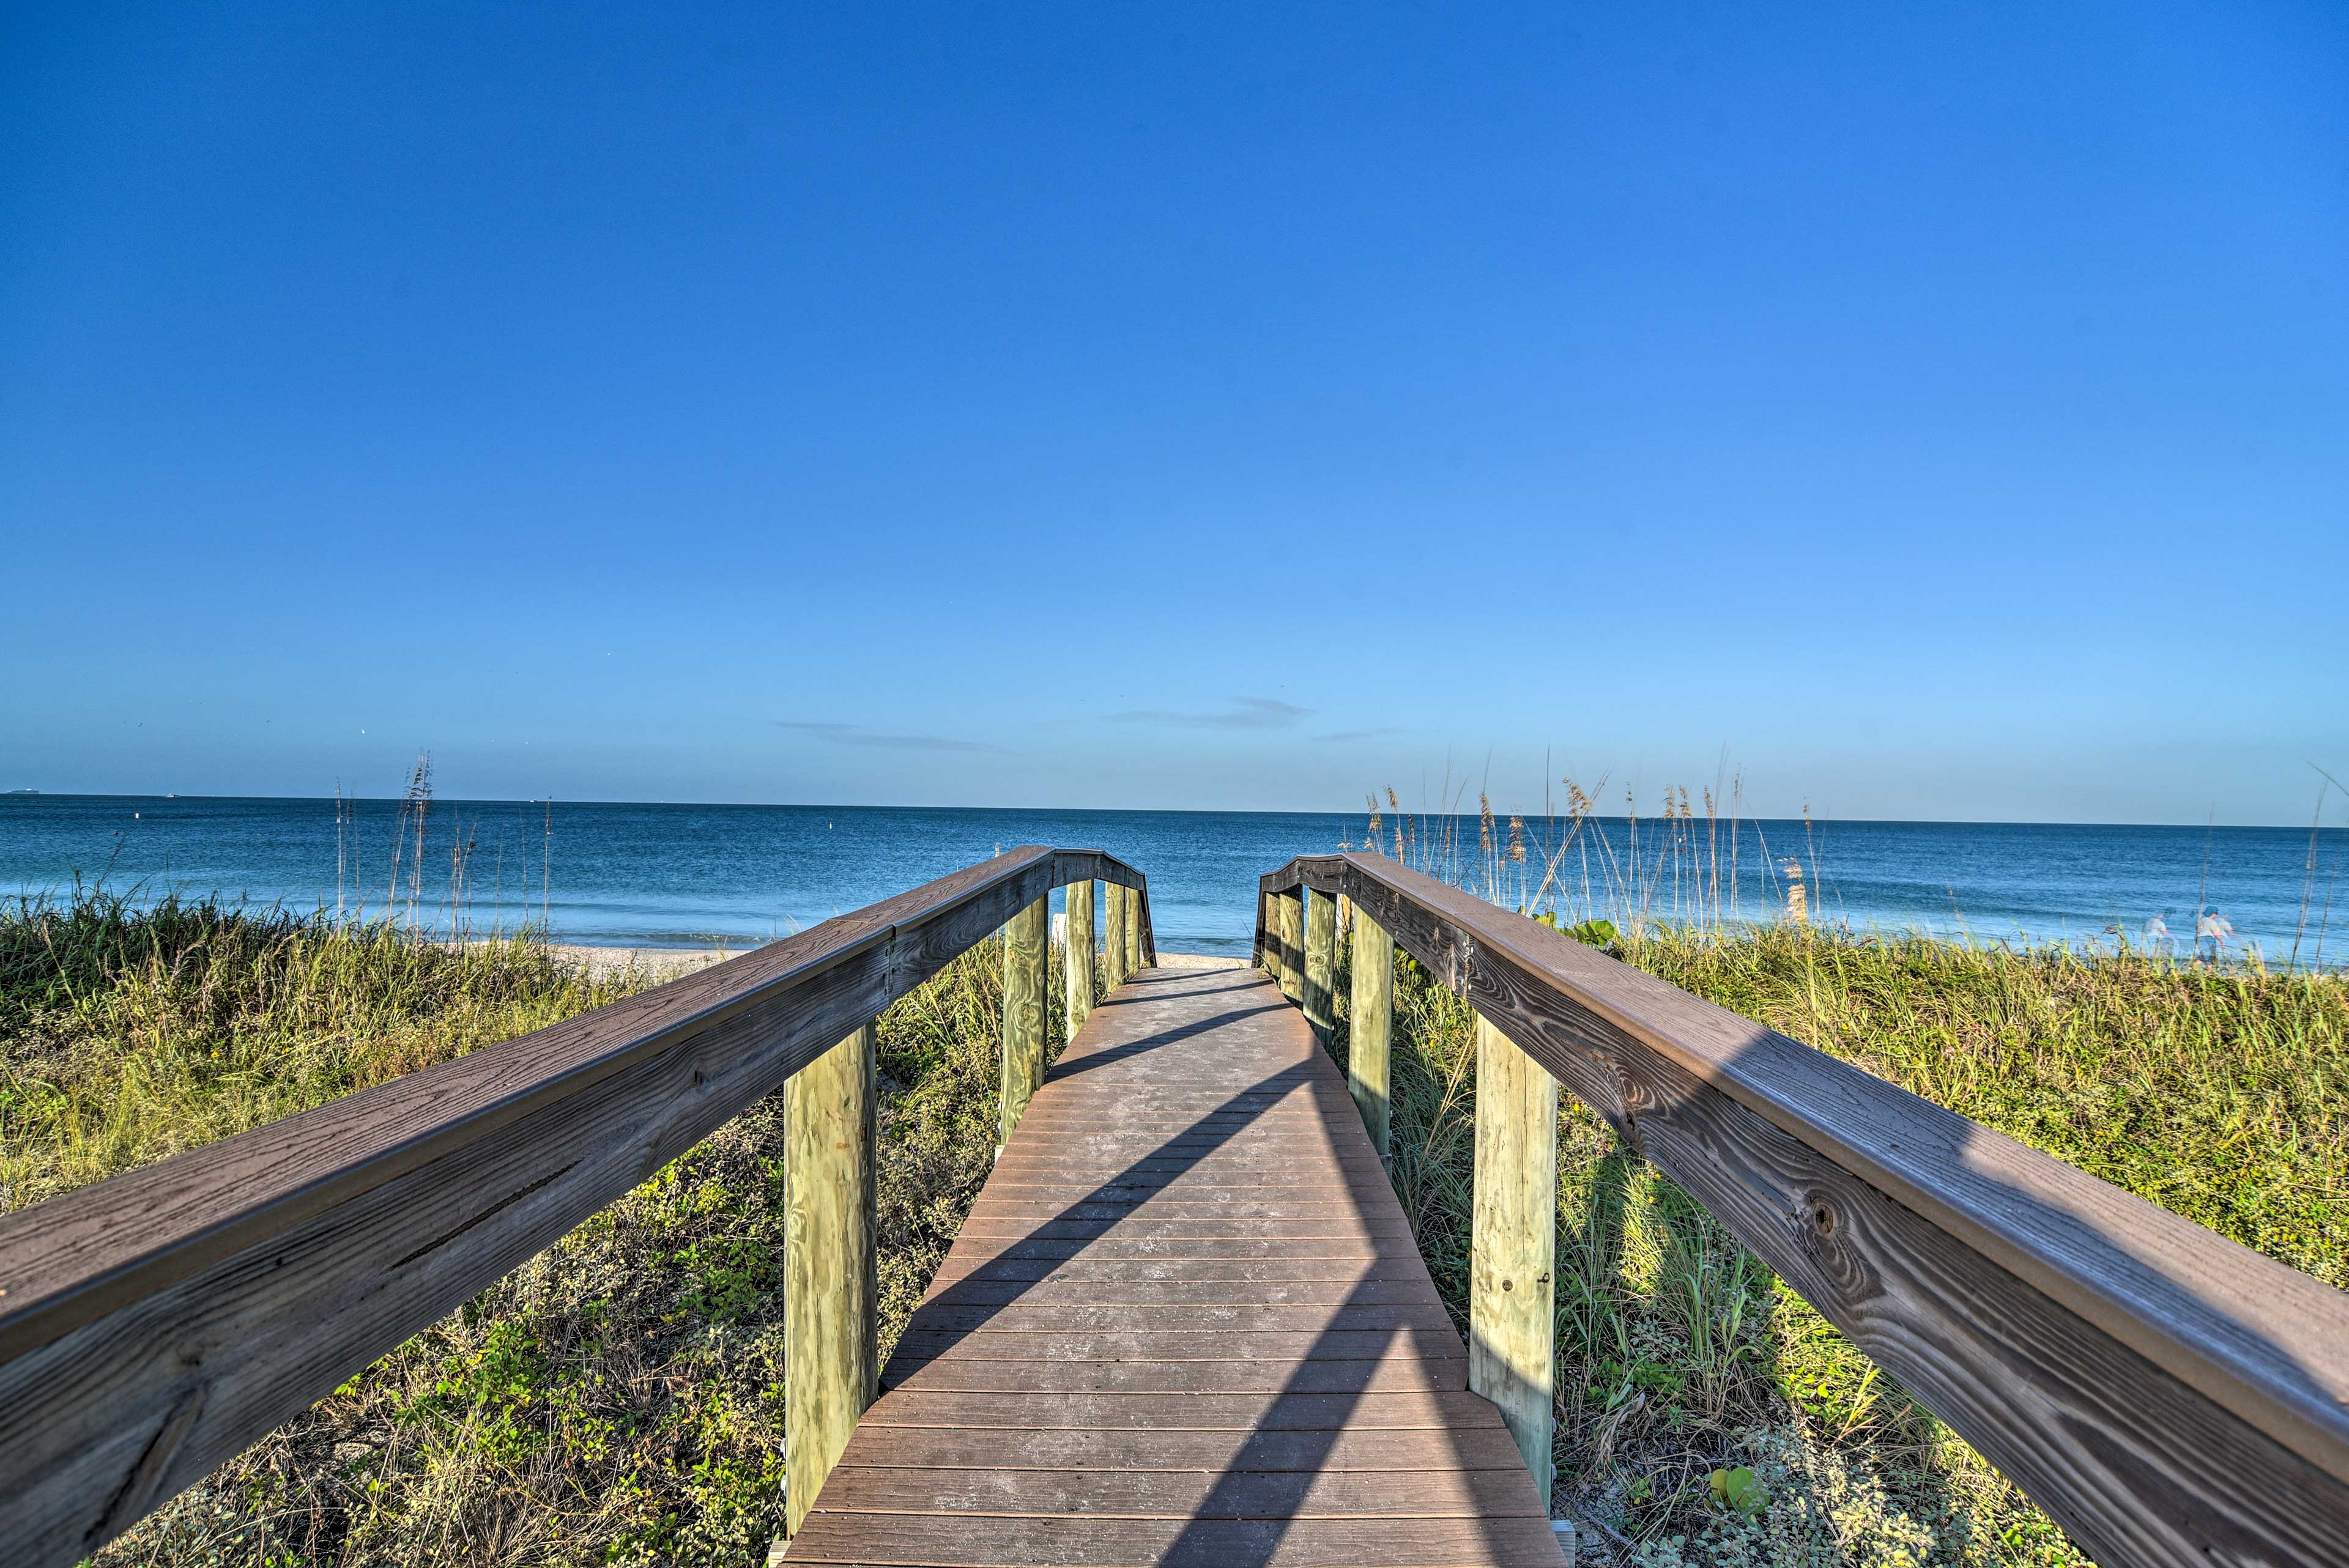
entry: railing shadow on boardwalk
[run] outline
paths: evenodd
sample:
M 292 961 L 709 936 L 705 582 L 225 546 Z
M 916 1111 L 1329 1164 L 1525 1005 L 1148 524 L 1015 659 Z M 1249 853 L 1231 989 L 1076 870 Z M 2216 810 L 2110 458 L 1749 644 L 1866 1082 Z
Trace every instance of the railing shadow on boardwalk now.
M 1413 1330 L 1398 1323 L 1371 1330 L 1347 1326 L 1348 1315 L 1379 1293 L 1357 1280 L 1328 1312 L 1314 1345 L 1226 1465 L 1174 1541 L 1155 1561 L 1173 1568 L 1251 1568 L 1270 1563 L 1317 1484 L 1375 1369 L 1390 1350 L 1407 1343 Z M 1116 1221 L 1086 1212 L 1115 1207 L 1130 1217 L 1330 1069 L 1328 1061 L 1308 1058 L 1250 1084 L 1030 1229 L 1029 1242 L 1050 1243 L 1054 1225 L 1100 1224 L 1099 1241 L 1115 1234 Z M 939 1360 L 1082 1253 L 1081 1248 L 1030 1279 L 985 1264 L 927 1296 L 908 1322 L 904 1337 L 923 1335 L 928 1355 L 894 1357 L 884 1372 L 884 1394 L 911 1367 Z M 1288 1010 L 1277 1001 L 1155 1033 L 1128 1044 L 1061 1059 L 1047 1073 L 1046 1084 L 1163 1050 L 1239 1018 Z M 1259 989 L 1257 971 L 1156 971 L 1129 984 L 1144 985 L 1230 975 L 1232 989 Z M 1315 1387 L 1317 1367 L 1361 1365 L 1357 1387 Z M 1314 1354 L 1340 1334 L 1352 1336 L 1348 1348 L 1372 1350 L 1335 1363 Z M 1489 1556 L 1503 1560 L 1510 1545 L 1480 1516 Z M 1350 1191 L 1347 1216 L 1367 1227 L 1368 1217 Z M 1464 1470 L 1470 1456 L 1456 1446 L 1459 1433 L 1444 1428 Z M 1276 1470 L 1253 1469 L 1250 1456 L 1278 1461 Z M 965 1321 L 950 1328 L 938 1320 L 954 1309 Z M 1022 1243 L 1011 1240 L 998 1253 L 1000 1264 Z M 1365 1333 L 1381 1335 L 1375 1347 L 1361 1346 Z M 1148 1190 L 1140 1197 L 1124 1196 L 1139 1184 Z M 1239 1535 L 1231 1526 L 1254 1526 Z M 1365 1273 L 1380 1270 L 1373 1257 Z

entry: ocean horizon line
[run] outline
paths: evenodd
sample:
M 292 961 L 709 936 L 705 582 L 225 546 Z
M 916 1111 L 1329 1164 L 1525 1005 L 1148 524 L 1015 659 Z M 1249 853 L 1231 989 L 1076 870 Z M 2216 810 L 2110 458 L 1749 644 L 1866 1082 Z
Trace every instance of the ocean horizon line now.
M 873 811 L 1123 816 L 1136 815 L 1359 819 L 1371 814 L 1362 809 L 1211 807 L 914 804 L 809 801 L 742 801 L 658 799 L 591 796 L 514 796 L 434 794 L 432 806 L 582 806 L 723 810 Z M 1713 820 L 1838 825 L 2140 830 L 2283 831 L 2349 834 L 2349 823 L 2138 821 L 2083 818 L 1911 817 L 1722 811 Z M 0 791 L 0 803 L 13 799 L 160 801 L 333 805 L 336 802 L 398 806 L 401 795 L 230 794 L 154 791 L 74 791 L 19 788 Z M 1405 805 L 1399 813 L 1415 820 L 1479 820 L 1477 810 L 1417 810 Z M 1568 812 L 1495 809 L 1496 819 L 1516 814 L 1528 821 L 1568 820 Z M 1627 824 L 1634 819 L 1628 812 L 1591 811 L 1588 820 Z M 1637 816 L 1641 823 L 1664 820 L 1661 810 Z M 1396 808 L 1380 807 L 1381 816 L 1398 815 Z

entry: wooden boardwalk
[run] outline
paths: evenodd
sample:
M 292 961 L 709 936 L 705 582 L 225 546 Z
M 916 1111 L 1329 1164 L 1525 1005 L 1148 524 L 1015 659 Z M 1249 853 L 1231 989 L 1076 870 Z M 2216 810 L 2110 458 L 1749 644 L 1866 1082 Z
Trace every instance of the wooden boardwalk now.
M 786 1555 L 792 1563 L 1308 1565 L 1560 1564 L 1564 1561 L 1520 1457 L 1493 1406 L 1467 1391 L 1465 1356 L 1340 1074 L 1271 980 L 1256 969 L 1149 970 L 1138 973 L 1095 1010 L 1035 1097 L 882 1376 L 883 1396 L 865 1414 Z

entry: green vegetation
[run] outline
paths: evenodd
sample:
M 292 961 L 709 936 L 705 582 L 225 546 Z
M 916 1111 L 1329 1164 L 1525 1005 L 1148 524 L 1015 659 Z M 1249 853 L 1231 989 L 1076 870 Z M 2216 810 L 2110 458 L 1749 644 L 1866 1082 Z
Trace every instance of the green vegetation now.
M 780 1104 L 753 1108 L 647 1183 L 180 1498 L 101 1555 L 106 1565 L 758 1563 L 775 1527 L 781 1429 Z M 2349 1278 L 2349 984 L 2328 977 L 2203 968 L 2146 957 L 1856 939 L 1794 924 L 1713 934 L 1589 923 L 1575 933 L 1658 975 L 1857 1063 L 2339 1286 Z M 2059 1530 L 1594 1117 L 1568 1099 L 1560 1127 L 1560 1498 L 1575 1511 L 1634 1539 L 1643 1564 L 2078 1563 Z M 450 949 L 398 932 L 187 903 L 140 912 L 104 897 L 0 913 L 0 1210 L 26 1203 L 565 1017 L 648 983 L 642 972 L 591 980 L 533 939 Z M 1001 956 L 990 944 L 891 1010 L 882 1020 L 883 1340 L 893 1341 L 987 1174 L 994 1134 Z M 1464 1311 L 1475 1081 L 1471 1014 L 1407 959 L 1396 975 L 1395 1178 L 1441 1289 Z
M 568 1237 L 169 1504 L 99 1556 L 107 1565 L 688 1563 L 761 1563 L 781 1515 L 781 1103 L 773 1099 L 753 1108 Z M 452 949 L 398 931 L 173 903 L 144 913 L 109 898 L 0 913 L 0 1177 L 11 1209 L 574 1015 L 649 983 L 640 971 L 591 982 L 532 938 Z M 1000 955 L 989 944 L 893 1008 L 881 1021 L 883 1346 L 894 1342 L 989 1168 L 995 1130 Z
M 625 994 L 628 978 L 596 984 L 555 964 L 543 945 L 525 940 L 447 949 L 382 924 L 338 928 L 327 922 L 168 901 L 147 912 L 101 894 L 60 906 L 27 903 L 0 913 L 0 1212 L 241 1131 L 581 1012 Z
M 1795 924 L 1709 933 L 1593 924 L 1575 933 L 1644 969 L 1854 1062 L 2330 1283 L 2349 1285 L 2349 987 L 2341 978 L 2205 968 L 2147 957 L 1848 937 Z M 1591 1113 L 1568 1099 L 1561 1114 L 1558 1496 L 1571 1511 L 1636 1541 L 1642 1568 L 1677 1564 L 2079 1563 L 2084 1559 L 2054 1525 Z M 1399 959 L 1392 1067 L 1395 1180 L 1436 1280 L 1457 1316 L 1465 1313 L 1475 1092 L 1472 1013 L 1417 965 Z

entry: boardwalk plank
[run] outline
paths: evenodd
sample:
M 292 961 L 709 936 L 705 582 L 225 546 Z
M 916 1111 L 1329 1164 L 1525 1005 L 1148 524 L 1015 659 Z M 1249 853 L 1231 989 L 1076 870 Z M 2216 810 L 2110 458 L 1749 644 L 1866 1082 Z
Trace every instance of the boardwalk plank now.
M 1244 1330 L 1269 1333 L 1451 1327 L 1450 1315 L 1438 1305 L 1369 1305 L 1337 1303 L 1316 1305 L 1239 1305 L 1218 1302 L 1188 1305 L 1051 1305 L 1016 1300 L 994 1305 L 938 1305 L 924 1315 L 926 1330 L 1018 1336 L 1040 1331 L 1076 1334 L 1112 1331 L 1154 1335 Z
M 1190 1216 L 1169 1218 L 1130 1216 L 1112 1218 L 1045 1219 L 974 1215 L 965 1225 L 964 1233 L 982 1238 L 1013 1241 L 1079 1241 L 1119 1237 L 1129 1241 L 1234 1239 L 1262 1241 L 1346 1239 L 1413 1239 L 1409 1225 L 1399 1217 L 1377 1220 L 1340 1216 L 1288 1217 L 1254 1216 L 1233 1218 Z
M 1291 1521 L 1118 1520 L 1086 1515 L 979 1517 L 947 1512 L 926 1514 L 823 1513 L 793 1542 L 790 1563 L 864 1563 L 968 1568 L 1017 1564 L 1048 1568 L 1114 1568 L 1150 1563 L 1168 1568 L 1233 1568 L 1240 1563 L 1277 1568 L 1458 1568 L 1464 1564 L 1560 1564 L 1563 1558 L 1546 1520 L 1522 1517 L 1485 1520 L 1314 1519 Z
M 965 1469 L 1221 1471 L 1305 1471 L 1350 1474 L 1397 1470 L 1473 1470 L 1522 1468 L 1522 1459 L 1505 1428 L 1463 1426 L 1392 1429 L 1356 1426 L 1337 1429 L 1159 1429 L 1126 1427 L 1114 1429 L 1049 1428 L 1018 1430 L 981 1427 L 900 1427 L 877 1449 L 874 1464 L 921 1470 Z
M 1272 1282 L 1309 1280 L 1355 1282 L 1377 1280 L 1408 1281 L 1424 1277 L 1424 1269 L 1413 1256 L 1324 1258 L 1296 1256 L 1269 1259 L 1220 1259 L 1210 1257 L 1166 1257 L 1134 1259 L 954 1257 L 950 1254 L 933 1284 L 966 1279 L 1092 1281 L 1209 1281 Z
M 1491 1402 L 1462 1390 L 1383 1392 L 1363 1395 L 1129 1395 L 1102 1394 L 1027 1395 L 903 1392 L 878 1402 L 858 1430 L 895 1427 L 947 1427 L 974 1429 L 1191 1430 L 1240 1432 L 1436 1429 L 1506 1430 Z
M 1466 1357 L 1441 1360 L 1407 1355 L 1381 1359 L 1310 1360 L 1290 1364 L 1228 1361 L 1015 1361 L 972 1359 L 893 1360 L 883 1369 L 883 1389 L 981 1392 L 1340 1393 L 1466 1387 Z
M 1415 1433 L 1418 1463 L 1406 1468 L 1352 1473 L 1304 1466 L 1268 1473 L 1220 1465 L 1212 1470 L 1100 1470 L 1085 1460 L 1056 1470 L 1004 1467 L 965 1468 L 945 1483 L 932 1472 L 895 1467 L 836 1471 L 824 1484 L 826 1508 L 852 1513 L 965 1513 L 988 1515 L 1082 1515 L 1111 1519 L 1465 1518 L 1539 1517 L 1537 1505 L 1518 1480 L 1524 1467 L 1515 1450 L 1483 1470 L 1446 1465 L 1449 1445 L 1441 1432 Z
M 948 1357 L 969 1359 L 1149 1362 L 1179 1361 L 1227 1361 L 1380 1360 L 1403 1356 L 1432 1359 L 1457 1359 L 1461 1343 L 1448 1318 L 1419 1326 L 1278 1332 L 1215 1327 L 1140 1332 L 1086 1330 L 1060 1326 L 1020 1332 L 920 1329 L 907 1332 L 896 1345 L 895 1358 L 906 1361 Z
M 1174 1279 L 1157 1277 L 1089 1278 L 1060 1275 L 1040 1279 L 997 1279 L 969 1275 L 936 1282 L 926 1300 L 941 1307 L 1019 1304 L 1033 1306 L 1225 1305 L 1237 1308 L 1330 1307 L 1427 1304 L 1441 1309 L 1439 1295 L 1427 1278 L 1361 1279 L 1350 1272 L 1336 1278 L 1236 1279 L 1206 1276 Z

